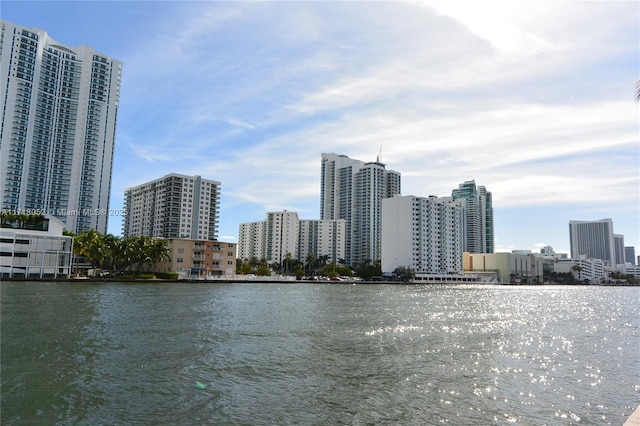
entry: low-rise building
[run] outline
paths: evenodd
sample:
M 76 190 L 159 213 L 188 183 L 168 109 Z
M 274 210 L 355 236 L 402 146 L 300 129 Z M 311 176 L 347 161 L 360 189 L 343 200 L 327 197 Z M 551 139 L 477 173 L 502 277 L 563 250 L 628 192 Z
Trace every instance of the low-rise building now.
M 21 218 L 13 219 L 3 215 L 2 226 L 0 230 L 0 269 L 2 278 L 35 278 L 39 279 L 48 278 L 56 279 L 61 278 L 70 278 L 72 271 L 72 263 L 73 237 L 63 235 L 64 224 L 54 216 L 34 216 L 29 219 Z
M 501 283 L 506 284 L 535 284 L 543 282 L 543 257 L 532 254 L 526 254 L 502 252 L 494 253 L 471 253 L 465 252 L 463 258 L 464 270 L 465 274 L 478 274 L 495 273 Z
M 602 283 L 606 276 L 605 262 L 603 260 L 599 259 L 590 258 L 586 256 L 580 256 L 579 258 L 573 259 L 558 259 L 554 265 L 554 272 L 559 273 L 572 273 L 577 281 L 592 284 L 598 284 Z
M 235 275 L 237 243 L 233 243 L 216 241 L 173 238 L 166 239 L 171 252 L 169 261 L 156 263 L 153 269 L 156 272 L 170 272 L 177 273 L 180 279 L 185 279 L 194 278 L 205 279 L 212 276 L 231 275 Z

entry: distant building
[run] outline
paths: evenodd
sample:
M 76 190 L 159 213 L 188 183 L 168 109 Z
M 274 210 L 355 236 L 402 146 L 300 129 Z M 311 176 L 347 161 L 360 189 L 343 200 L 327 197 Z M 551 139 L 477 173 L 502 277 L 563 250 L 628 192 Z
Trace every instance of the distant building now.
M 600 259 L 610 266 L 615 266 L 616 258 L 612 218 L 608 218 L 595 221 L 570 221 L 569 225 L 571 254 L 571 259 L 577 259 L 583 256 L 594 259 Z
M 280 212 L 273 212 L 267 213 L 265 232 L 266 240 L 264 245 L 265 251 L 264 256 L 269 263 L 276 263 L 281 264 L 289 254 L 294 259 L 298 257 L 299 221 L 297 213 L 285 211 Z
M 629 263 L 628 263 L 624 265 L 618 265 L 617 271 L 627 275 L 631 275 L 635 277 L 636 278 L 640 278 L 640 266 L 633 265 Z
M 17 221 L 7 220 L 4 216 L 0 229 L 0 278 L 70 278 L 72 271 L 72 254 L 73 241 L 72 237 L 63 235 L 64 224 L 59 220 L 51 216 L 45 216 L 28 224 L 21 223 Z
M 624 265 L 625 263 L 624 235 L 618 234 L 613 234 L 614 242 L 615 261 L 614 265 Z
M 328 263 L 338 263 L 344 259 L 345 249 L 345 220 L 300 220 L 295 212 L 284 211 L 280 212 L 268 212 L 264 221 L 243 223 L 239 224 L 239 239 L 238 248 L 239 258 L 249 260 L 253 258 L 264 259 L 269 263 L 281 263 L 289 253 L 293 259 L 305 262 L 306 256 L 310 253 L 317 259 L 323 256 L 328 256 Z
M 464 210 L 458 204 L 447 199 L 439 199 L 435 197 L 423 197 L 395 195 L 382 201 L 382 272 L 391 273 L 398 267 L 408 267 L 414 270 L 416 274 L 446 274 L 462 272 L 463 238 Z
M 266 257 L 265 247 L 266 241 L 266 221 L 259 221 L 255 222 L 240 223 L 239 227 L 238 248 L 238 259 L 249 260 L 253 258 L 259 260 Z
M 181 279 L 196 279 L 227 275 L 234 275 L 236 271 L 236 258 L 237 244 L 233 243 L 205 240 L 200 240 L 176 238 L 170 238 L 166 240 L 171 252 L 171 259 L 166 262 L 159 262 L 154 265 L 153 272 L 168 272 L 177 273 Z
M 298 258 L 301 262 L 305 263 L 307 255 L 311 254 L 316 260 L 323 256 L 328 256 L 328 263 L 335 264 L 346 263 L 345 256 L 345 220 L 301 220 L 299 229 Z
M 464 237 L 465 251 L 473 253 L 494 253 L 494 226 L 492 200 L 492 193 L 486 190 L 484 186 L 476 186 L 475 180 L 471 180 L 459 185 L 459 188 L 452 190 L 452 199 L 464 201 L 463 207 L 465 208 L 465 226 Z
M 535 254 L 497 253 L 488 254 L 471 253 L 465 252 L 463 257 L 464 269 L 465 274 L 478 274 L 482 275 L 495 273 L 499 282 L 506 284 L 533 284 L 542 283 L 544 274 L 543 257 Z
M 78 233 L 92 228 L 104 234 L 107 230 L 117 114 L 119 105 L 122 63 L 87 46 L 65 46 L 52 39 L 45 31 L 0 21 L 0 101 L 2 106 L 0 135 L 0 209 L 20 213 L 32 211 L 57 217 L 69 231 Z
M 204 179 L 199 176 L 188 176 L 177 174 L 170 174 L 161 178 L 125 190 L 124 200 L 125 214 L 122 231 L 125 237 L 144 235 L 157 238 L 181 238 L 199 240 L 217 240 L 220 202 L 220 182 Z
M 401 178 L 400 173 L 390 170 L 386 170 L 386 165 L 378 161 L 366 163 L 358 160 L 351 159 L 345 155 L 340 155 L 332 153 L 323 153 L 321 163 L 321 197 L 320 204 L 321 220 L 337 220 L 341 219 L 345 221 L 345 260 L 347 265 L 352 266 L 362 264 L 368 261 L 374 262 L 380 259 L 382 254 L 381 236 L 382 212 L 382 199 L 401 193 Z
M 631 246 L 626 246 L 628 247 L 624 247 L 625 259 L 625 263 L 628 263 L 632 265 L 636 265 L 636 262 L 635 247 Z
M 542 248 L 541 247 L 540 253 L 545 256 L 555 256 L 556 253 L 555 252 L 552 246 L 546 246 Z
M 605 264 L 603 260 L 595 258 L 590 258 L 586 256 L 581 256 L 578 258 L 562 259 L 558 259 L 554 265 L 554 272 L 559 273 L 572 273 L 577 281 L 593 284 L 600 284 L 605 279 L 606 271 Z

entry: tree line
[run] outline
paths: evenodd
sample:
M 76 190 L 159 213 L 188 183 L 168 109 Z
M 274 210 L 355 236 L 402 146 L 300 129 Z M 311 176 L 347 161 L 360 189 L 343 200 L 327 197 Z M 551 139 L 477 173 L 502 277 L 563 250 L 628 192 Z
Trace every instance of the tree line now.
M 265 257 L 259 259 L 255 257 L 236 260 L 236 273 L 244 275 L 249 274 L 254 274 L 258 276 L 269 276 L 273 273 L 294 276 L 298 278 L 316 276 L 318 275 L 332 278 L 340 276 L 346 277 L 356 276 L 368 281 L 374 277 L 382 275 L 381 264 L 379 260 L 375 262 L 368 260 L 352 268 L 346 265 L 346 261 L 339 258 L 337 262 L 329 263 L 330 255 L 315 256 L 312 252 L 307 254 L 304 262 L 294 258 L 291 253 L 287 253 L 281 262 L 273 262 L 269 263 Z
M 90 264 L 93 270 L 99 269 L 124 273 L 126 271 L 133 270 L 140 273 L 145 266 L 152 267 L 155 263 L 169 261 L 171 257 L 171 251 L 166 240 L 158 239 L 153 239 L 147 236 L 138 236 L 118 237 L 111 234 L 104 235 L 92 229 L 76 234 L 65 231 L 65 235 L 73 236 L 73 252 L 76 258 L 83 257 L 86 263 Z M 76 274 L 80 273 L 80 263 L 76 261 Z

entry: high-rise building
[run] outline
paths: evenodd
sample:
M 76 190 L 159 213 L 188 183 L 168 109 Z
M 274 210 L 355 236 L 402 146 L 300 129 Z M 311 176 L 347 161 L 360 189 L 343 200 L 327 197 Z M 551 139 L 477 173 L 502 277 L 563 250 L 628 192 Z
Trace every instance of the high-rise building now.
M 302 263 L 306 262 L 307 255 L 311 254 L 316 260 L 323 256 L 327 256 L 327 263 L 334 264 L 339 264 L 346 263 L 345 254 L 345 221 L 341 219 L 336 220 L 300 220 L 300 227 L 298 249 L 298 258 Z
M 464 211 L 460 204 L 448 198 L 405 196 L 397 195 L 382 201 L 383 206 L 382 235 L 383 242 L 382 271 L 389 274 L 399 267 L 410 267 L 418 274 L 446 274 L 463 272 L 463 237 Z
M 271 212 L 267 213 L 265 228 L 266 243 L 264 244 L 265 252 L 265 257 L 269 263 L 281 263 L 289 256 L 295 259 L 298 255 L 299 222 L 298 213 L 285 211 L 279 212 Z
M 220 182 L 204 179 L 199 176 L 188 176 L 177 174 L 170 174 L 161 178 L 125 190 L 123 233 L 125 237 L 135 235 L 146 235 L 151 237 L 174 238 L 185 238 L 197 240 L 217 240 L 220 200 Z
M 625 263 L 629 263 L 632 265 L 636 265 L 635 247 L 631 246 L 626 246 L 625 248 L 624 246 L 625 258 Z
M 255 222 L 240 223 L 239 227 L 238 248 L 238 259 L 251 260 L 254 258 L 260 261 L 265 255 L 265 250 L 266 236 L 265 232 L 266 228 L 266 221 L 259 221 Z
M 595 221 L 569 221 L 571 259 L 577 259 L 583 256 L 594 259 L 600 259 L 610 266 L 614 266 L 616 260 L 612 219 L 608 218 Z
M 625 258 L 624 235 L 620 234 L 614 234 L 614 245 L 615 261 L 613 266 L 618 265 L 625 265 Z
M 452 196 L 454 200 L 460 200 L 463 204 L 465 211 L 465 220 L 464 243 L 466 252 L 475 253 L 494 253 L 494 227 L 492 201 L 492 193 L 486 190 L 484 186 L 476 186 L 475 180 L 471 180 L 459 185 L 459 188 L 452 190 Z
M 326 255 L 328 263 L 339 263 L 344 257 L 345 220 L 300 220 L 295 212 L 284 211 L 280 212 L 268 212 L 265 221 L 242 223 L 239 226 L 238 252 L 239 258 L 249 260 L 253 258 L 264 259 L 269 263 L 281 263 L 288 255 L 304 263 L 308 254 L 312 254 L 317 259 Z
M 353 160 L 346 156 L 332 153 L 323 153 L 321 163 L 321 197 L 320 204 L 321 220 L 345 219 L 345 260 L 347 265 L 353 266 L 362 264 L 368 261 L 374 262 L 381 259 L 382 251 L 381 239 L 382 229 L 382 199 L 401 193 L 401 178 L 400 173 L 390 170 L 386 170 L 386 165 L 378 161 L 366 163 L 358 160 Z
M 0 136 L 0 209 L 18 212 L 37 212 L 49 214 L 61 220 L 68 231 L 79 232 L 93 228 L 99 232 L 106 233 L 107 228 L 115 135 L 121 82 L 122 63 L 85 45 L 74 47 L 62 45 L 51 38 L 44 30 L 34 29 L 0 21 L 0 96 L 2 104 Z

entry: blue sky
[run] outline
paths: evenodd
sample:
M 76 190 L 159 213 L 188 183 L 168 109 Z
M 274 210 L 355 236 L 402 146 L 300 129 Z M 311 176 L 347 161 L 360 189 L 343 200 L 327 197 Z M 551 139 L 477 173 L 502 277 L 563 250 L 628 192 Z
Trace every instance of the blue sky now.
M 640 3 L 635 1 L 495 1 L 417 0 L 386 2 L 210 2 L 172 1 L 47 2 L 3 0 L 0 11 L 3 20 L 45 30 L 59 43 L 72 46 L 86 44 L 124 63 L 110 208 L 122 208 L 124 189 L 171 173 L 194 174 L 222 182 L 219 239 L 236 242 L 239 222 L 263 220 L 267 211 L 294 210 L 304 219 L 319 219 L 320 161 L 322 152 L 333 152 L 369 162 L 379 155 L 388 168 L 402 173 L 402 194 L 446 196 L 463 181 L 474 179 L 493 193 L 497 250 L 532 249 L 550 244 L 558 252 L 569 252 L 568 222 L 612 218 L 615 232 L 625 235 L 625 244 L 640 253 L 640 171 L 639 104 L 634 101 L 635 83 L 639 78 Z M 109 232 L 120 235 L 121 218 L 110 217 Z

